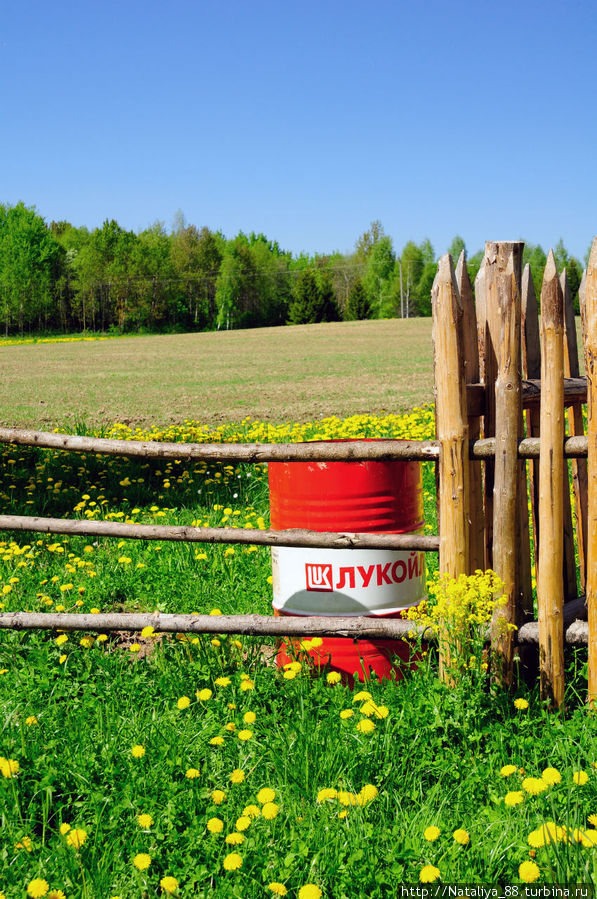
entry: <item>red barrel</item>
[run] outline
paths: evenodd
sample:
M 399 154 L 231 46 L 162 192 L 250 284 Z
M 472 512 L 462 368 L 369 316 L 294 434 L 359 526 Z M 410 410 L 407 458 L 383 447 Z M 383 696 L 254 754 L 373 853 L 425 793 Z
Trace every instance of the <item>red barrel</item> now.
M 269 463 L 270 508 L 272 529 L 302 528 L 327 532 L 417 533 L 423 528 L 422 476 L 420 463 L 399 461 L 363 461 L 359 462 L 307 462 Z M 279 615 L 303 615 L 401 617 L 405 610 L 419 602 L 425 591 L 424 553 L 412 551 L 277 547 L 272 549 L 274 612 Z M 412 661 L 409 643 L 401 640 L 354 640 L 346 638 L 324 638 L 322 645 L 310 652 L 315 661 L 340 671 L 349 681 L 355 673 L 361 681 L 373 670 L 380 677 L 398 677 L 402 666 Z M 291 660 L 282 646 L 278 654 L 278 664 L 282 665 Z

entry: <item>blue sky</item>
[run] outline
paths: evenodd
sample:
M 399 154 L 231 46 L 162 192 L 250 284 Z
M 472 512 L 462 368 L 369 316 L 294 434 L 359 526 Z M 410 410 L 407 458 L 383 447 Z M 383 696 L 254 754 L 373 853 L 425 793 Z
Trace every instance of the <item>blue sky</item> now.
M 33 205 L 47 220 L 62 219 L 93 228 L 109 217 L 136 231 L 160 219 L 169 230 L 179 209 L 189 222 L 235 235 L 239 230 L 262 231 L 293 253 L 348 251 L 373 219 L 380 219 L 398 251 L 407 240 L 429 237 L 439 254 L 458 232 L 472 254 L 488 239 L 524 238 L 547 248 L 562 237 L 569 251 L 582 258 L 597 229 L 597 116 L 595 112 L 597 8 L 590 0 L 478 2 L 317 0 L 143 0 L 24 1 L 4 5 L 0 27 L 0 202 Z

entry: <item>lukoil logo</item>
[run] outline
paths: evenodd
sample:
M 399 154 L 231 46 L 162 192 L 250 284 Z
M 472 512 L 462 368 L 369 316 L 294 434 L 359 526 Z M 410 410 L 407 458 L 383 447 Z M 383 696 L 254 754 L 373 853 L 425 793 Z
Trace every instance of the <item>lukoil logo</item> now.
M 305 563 L 306 579 L 306 589 L 312 591 L 318 591 L 333 592 L 333 585 L 332 564 L 321 564 Z

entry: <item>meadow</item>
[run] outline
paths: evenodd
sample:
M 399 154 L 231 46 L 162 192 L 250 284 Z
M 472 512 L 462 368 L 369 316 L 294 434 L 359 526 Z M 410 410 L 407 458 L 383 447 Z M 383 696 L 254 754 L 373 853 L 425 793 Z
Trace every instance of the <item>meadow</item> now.
M 156 896 L 333 899 L 396 896 L 400 886 L 442 883 L 519 885 L 520 896 L 526 884 L 597 882 L 597 737 L 593 716 L 585 710 L 586 652 L 570 653 L 566 715 L 550 714 L 521 676 L 512 695 L 491 687 L 482 653 L 471 659 L 451 689 L 439 679 L 433 650 L 398 684 L 373 679 L 351 691 L 327 671 L 316 673 L 305 652 L 285 669 L 272 664 L 275 642 L 264 638 L 162 636 L 144 633 L 80 634 L 3 631 L 0 637 L 0 810 L 0 892 L 6 897 L 127 899 Z M 0 545 L 0 591 L 4 610 L 210 612 L 214 613 L 271 612 L 271 567 L 268 550 L 255 546 L 211 546 L 6 534 Z M 266 467 L 134 460 L 5 447 L 0 452 L 0 501 L 5 512 L 143 522 L 267 528 L 269 521 Z M 433 437 L 433 407 L 420 405 L 398 414 L 379 413 L 294 419 L 276 410 L 279 421 L 232 416 L 223 424 L 195 421 L 100 425 L 105 436 L 190 442 L 273 442 L 342 437 Z M 425 531 L 436 532 L 434 470 L 424 465 Z M 65 404 L 61 424 L 66 431 L 71 410 Z M 437 567 L 436 556 L 427 554 L 428 574 Z

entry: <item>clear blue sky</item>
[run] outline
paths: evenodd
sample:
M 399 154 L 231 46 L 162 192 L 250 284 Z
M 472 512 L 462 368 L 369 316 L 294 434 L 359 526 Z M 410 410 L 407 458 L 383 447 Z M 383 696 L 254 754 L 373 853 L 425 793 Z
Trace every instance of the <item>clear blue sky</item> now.
M 597 116 L 595 111 L 597 8 L 592 0 L 522 0 L 518 2 L 363 0 L 88 0 L 79 2 L 26 0 L 4 4 L 0 26 L 0 202 L 33 205 L 48 220 L 63 219 L 92 228 L 113 217 L 125 228 L 139 230 L 159 219 L 170 229 L 179 208 L 189 222 L 221 230 L 229 237 L 241 230 L 263 231 L 293 253 L 349 250 L 371 221 L 379 218 L 399 251 L 407 240 L 429 237 L 439 254 L 459 232 L 472 254 L 488 239 L 525 239 L 548 248 L 562 236 L 570 252 L 582 258 L 597 228 Z

